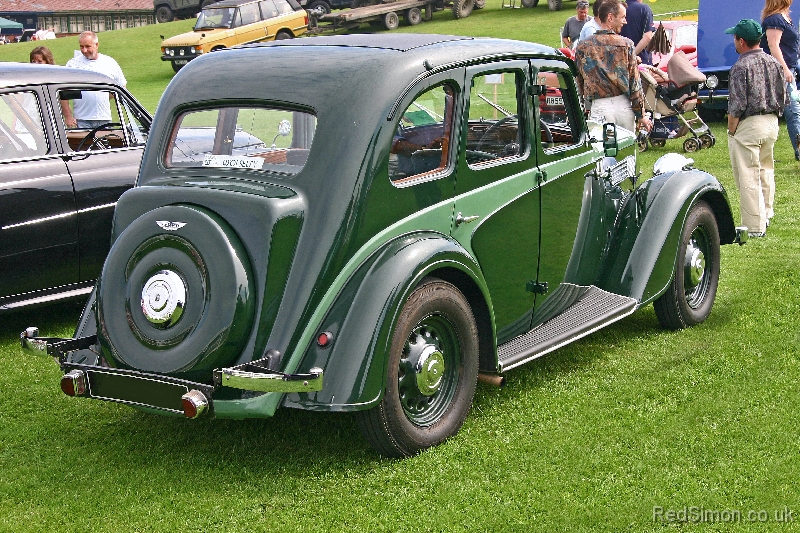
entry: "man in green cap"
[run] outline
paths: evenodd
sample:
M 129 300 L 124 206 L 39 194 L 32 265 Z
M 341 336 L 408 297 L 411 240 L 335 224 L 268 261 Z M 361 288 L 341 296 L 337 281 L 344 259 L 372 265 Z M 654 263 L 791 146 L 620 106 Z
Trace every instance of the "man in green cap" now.
M 729 77 L 728 123 L 729 149 L 735 181 L 740 194 L 740 211 L 742 224 L 748 227 L 750 237 L 764 237 L 770 219 L 773 215 L 774 178 L 773 146 L 779 134 L 778 117 L 788 102 L 782 67 L 776 59 L 763 51 L 759 44 L 763 32 L 759 23 L 752 19 L 742 19 L 734 27 L 726 29 L 725 33 L 734 35 L 735 49 L 740 56 L 730 70 Z

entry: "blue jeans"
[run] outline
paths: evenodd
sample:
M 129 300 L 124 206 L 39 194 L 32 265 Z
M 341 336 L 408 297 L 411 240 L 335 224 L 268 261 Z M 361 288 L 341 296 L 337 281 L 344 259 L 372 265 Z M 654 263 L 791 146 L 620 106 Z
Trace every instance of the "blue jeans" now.
M 100 126 L 109 122 L 111 120 L 97 119 L 76 119 L 77 123 L 77 127 L 83 129 L 92 129 Z M 800 115 L 798 115 L 798 121 L 800 121 Z M 798 107 L 798 111 L 800 111 L 800 107 Z M 797 123 L 800 125 L 800 122 Z
M 796 137 L 799 132 L 800 134 L 800 102 L 795 101 L 790 99 L 789 103 L 784 110 L 784 116 L 791 144 L 793 146 L 796 159 L 800 156 Z M 796 89 L 796 80 L 794 82 L 786 84 L 786 89 L 789 94 Z

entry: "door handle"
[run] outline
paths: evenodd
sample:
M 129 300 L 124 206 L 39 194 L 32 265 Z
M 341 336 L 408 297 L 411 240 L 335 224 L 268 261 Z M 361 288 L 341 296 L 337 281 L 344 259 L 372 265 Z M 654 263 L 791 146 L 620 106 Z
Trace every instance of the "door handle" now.
M 456 226 L 460 225 L 460 224 L 464 223 L 464 224 L 472 222 L 479 219 L 481 217 L 477 215 L 473 216 L 463 216 L 461 212 L 459 212 L 456 217 L 455 222 Z

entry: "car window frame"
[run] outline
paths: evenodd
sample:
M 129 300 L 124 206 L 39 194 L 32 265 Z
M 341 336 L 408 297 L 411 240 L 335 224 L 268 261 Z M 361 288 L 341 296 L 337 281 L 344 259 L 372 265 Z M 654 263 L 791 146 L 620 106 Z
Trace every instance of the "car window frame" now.
M 5 88 L 0 90 L 0 95 L 12 94 L 24 92 L 29 92 L 35 95 L 38 105 L 42 128 L 42 131 L 47 148 L 44 153 L 32 155 L 26 155 L 4 159 L 0 159 L 0 162 L 4 163 L 40 159 L 59 154 L 60 142 L 57 131 L 54 127 L 53 116 L 48 96 L 39 84 L 30 86 L 21 86 Z

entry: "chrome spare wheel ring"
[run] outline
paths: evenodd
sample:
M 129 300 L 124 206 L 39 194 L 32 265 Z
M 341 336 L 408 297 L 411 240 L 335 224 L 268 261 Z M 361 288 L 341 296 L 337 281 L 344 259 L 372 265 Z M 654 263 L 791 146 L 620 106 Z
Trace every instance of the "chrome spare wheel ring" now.
M 155 327 L 161 329 L 169 328 L 177 322 L 182 315 L 186 302 L 186 286 L 181 276 L 170 270 L 160 270 L 146 281 L 142 290 L 141 305 L 144 316 Z
M 693 239 L 690 242 L 686 252 L 686 270 L 685 283 L 686 289 L 690 290 L 698 286 L 702 281 L 705 270 L 705 255 L 702 250 Z

